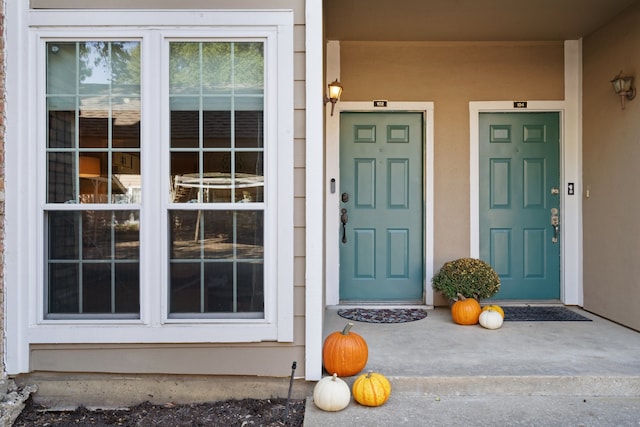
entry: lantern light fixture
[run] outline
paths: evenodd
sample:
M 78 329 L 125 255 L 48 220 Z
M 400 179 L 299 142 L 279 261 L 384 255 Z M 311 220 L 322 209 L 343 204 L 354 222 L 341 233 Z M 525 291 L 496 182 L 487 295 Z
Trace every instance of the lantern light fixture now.
M 621 108 L 624 109 L 625 107 L 625 99 L 629 100 L 633 100 L 636 94 L 636 90 L 633 86 L 634 76 L 624 76 L 622 70 L 620 72 L 611 82 L 615 92 L 620 96 L 621 102 Z
M 331 102 L 331 116 L 333 116 L 335 104 L 339 101 L 343 88 L 337 79 L 332 82 L 328 84 L 329 96 L 325 96 L 324 101 L 325 106 L 329 102 Z

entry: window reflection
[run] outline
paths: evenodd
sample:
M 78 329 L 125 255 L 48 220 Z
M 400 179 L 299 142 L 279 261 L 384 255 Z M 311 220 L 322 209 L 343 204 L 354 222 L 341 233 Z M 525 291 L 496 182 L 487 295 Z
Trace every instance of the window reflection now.
M 48 203 L 138 203 L 141 191 L 140 168 L 140 121 L 141 117 L 140 92 L 140 43 L 135 41 L 115 41 L 107 42 L 47 42 L 47 53 L 48 163 Z
M 172 209 L 168 211 L 169 257 L 160 268 L 169 268 L 170 283 L 162 284 L 169 293 L 169 315 L 188 317 L 264 317 L 264 161 L 264 42 L 169 42 L 169 144 L 170 176 L 145 182 L 165 187 L 170 182 Z M 47 116 L 47 205 L 45 209 L 47 278 L 46 307 L 48 318 L 117 316 L 138 318 L 140 310 L 140 210 L 142 201 L 141 138 L 140 41 L 67 41 L 46 43 L 47 75 L 46 94 Z M 234 209 L 216 203 L 244 203 Z M 174 209 L 184 203 L 200 203 L 185 209 Z
M 48 252 L 48 274 L 47 311 L 48 315 L 97 313 L 104 314 L 124 314 L 137 318 L 139 311 L 139 219 L 137 211 L 50 211 L 48 215 L 47 227 L 49 231 Z
M 176 42 L 170 44 L 170 60 L 171 198 L 174 203 L 233 203 L 264 202 L 264 173 L 263 169 L 264 127 L 264 60 L 263 43 L 221 42 Z
M 177 210 L 170 214 L 171 234 L 171 313 L 244 312 L 261 312 L 263 308 L 263 280 L 262 271 L 264 259 L 264 216 L 262 211 L 227 211 Z

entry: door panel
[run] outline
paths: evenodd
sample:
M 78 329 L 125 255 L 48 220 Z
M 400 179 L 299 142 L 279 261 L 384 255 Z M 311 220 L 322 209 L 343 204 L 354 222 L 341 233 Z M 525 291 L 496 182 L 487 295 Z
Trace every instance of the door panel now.
M 558 299 L 560 295 L 560 238 L 554 240 L 554 229 L 551 223 L 552 209 L 560 210 L 560 193 L 551 189 L 559 189 L 559 113 L 522 113 L 480 113 L 480 180 L 479 184 L 480 204 L 480 258 L 490 263 L 501 277 L 501 289 L 494 299 Z
M 340 176 L 341 208 L 340 251 L 340 300 L 345 301 L 403 301 L 420 302 L 423 297 L 423 141 L 423 118 L 421 113 L 341 113 L 340 136 Z

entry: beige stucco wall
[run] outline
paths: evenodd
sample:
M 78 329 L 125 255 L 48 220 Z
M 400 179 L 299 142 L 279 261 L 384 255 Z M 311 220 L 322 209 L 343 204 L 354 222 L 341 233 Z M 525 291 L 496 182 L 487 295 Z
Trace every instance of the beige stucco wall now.
M 294 207 L 294 336 L 294 343 L 279 343 L 271 342 L 236 345 L 203 344 L 193 345 L 160 344 L 156 345 L 33 345 L 30 350 L 30 371 L 65 372 L 141 373 L 150 374 L 247 375 L 285 377 L 290 375 L 293 360 L 297 362 L 296 377 L 305 377 L 304 338 L 305 325 L 304 321 L 305 293 L 304 271 L 305 241 L 304 189 L 305 101 L 305 0 L 270 0 L 268 4 L 259 0 L 113 0 L 30 0 L 31 8 L 91 8 L 104 9 L 115 8 L 148 9 L 290 9 L 294 11 L 294 163 L 295 170 Z
M 584 308 L 640 331 L 640 318 L 637 314 L 637 306 L 640 301 L 640 222 L 637 217 L 640 209 L 638 164 L 640 166 L 640 96 L 632 101 L 627 101 L 625 110 L 621 109 L 619 97 L 615 94 L 609 81 L 622 70 L 627 74 L 635 76 L 637 86 L 640 79 L 640 5 L 636 5 L 602 29 L 583 40 L 584 75 L 583 176 L 585 189 L 589 189 L 590 197 L 583 199 L 584 261 Z
M 342 99 L 346 101 L 367 101 L 375 99 L 384 99 L 392 101 L 434 101 L 434 162 L 435 166 L 434 225 L 434 267 L 437 271 L 443 263 L 451 259 L 469 255 L 470 238 L 469 107 L 469 101 L 539 100 L 562 100 L 564 96 L 564 48 L 562 42 L 518 43 L 487 42 L 483 43 L 375 42 L 341 42 L 340 47 L 340 78 L 344 88 Z M 437 304 L 447 303 L 438 296 Z

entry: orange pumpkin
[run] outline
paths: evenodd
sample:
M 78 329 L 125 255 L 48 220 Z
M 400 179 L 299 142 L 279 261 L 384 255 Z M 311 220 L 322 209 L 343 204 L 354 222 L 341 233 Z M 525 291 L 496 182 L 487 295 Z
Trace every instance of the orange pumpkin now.
M 451 314 L 454 322 L 461 325 L 474 325 L 478 323 L 481 312 L 481 307 L 477 300 L 470 298 L 466 298 L 460 294 L 458 294 L 458 300 L 451 306 Z
M 368 347 L 366 342 L 360 335 L 350 331 L 354 323 L 348 323 L 342 331 L 336 331 L 331 334 L 325 339 L 323 347 L 323 360 L 325 369 L 330 375 L 336 374 L 341 377 L 353 376 L 361 371 L 366 365 L 368 358 Z
M 490 304 L 482 307 L 482 311 L 484 311 L 491 310 L 496 311 L 501 314 L 501 315 L 504 320 L 504 310 L 499 306 L 494 304 Z
M 367 406 L 380 406 L 387 401 L 391 393 L 391 385 L 387 378 L 383 375 L 378 373 L 369 372 L 366 374 L 360 375 L 354 382 L 352 388 L 352 393 L 356 401 L 362 405 Z

